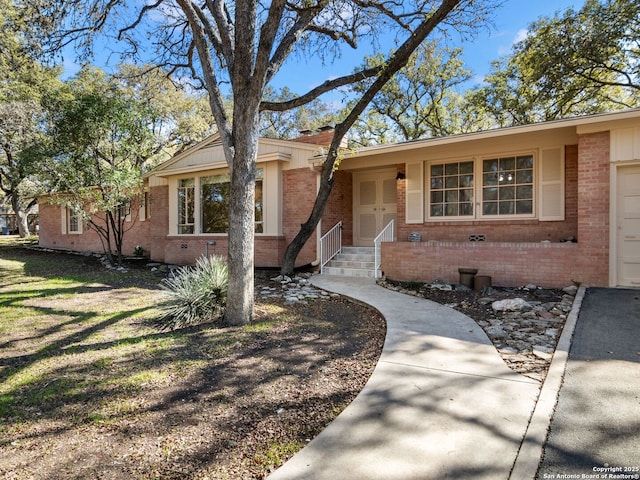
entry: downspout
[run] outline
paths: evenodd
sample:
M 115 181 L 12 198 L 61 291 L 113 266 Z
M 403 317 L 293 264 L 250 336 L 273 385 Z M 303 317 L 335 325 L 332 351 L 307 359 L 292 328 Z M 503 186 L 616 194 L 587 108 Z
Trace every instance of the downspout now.
M 321 240 L 322 234 L 322 219 L 320 219 L 317 225 L 316 230 L 316 259 L 310 263 L 312 267 L 317 267 L 320 263 Z M 310 170 L 316 174 L 316 195 L 318 194 L 320 187 L 320 181 L 321 177 L 320 172 L 314 163 L 310 163 Z

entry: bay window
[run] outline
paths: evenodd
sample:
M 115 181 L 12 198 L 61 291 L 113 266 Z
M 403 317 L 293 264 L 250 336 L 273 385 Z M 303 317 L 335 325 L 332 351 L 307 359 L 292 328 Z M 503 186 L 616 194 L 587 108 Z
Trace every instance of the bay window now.
M 231 192 L 231 181 L 229 172 L 217 174 L 178 180 L 178 234 L 185 234 L 201 233 L 206 234 L 214 233 L 218 234 L 227 233 L 229 228 L 229 203 Z M 255 196 L 255 233 L 263 233 L 263 169 L 259 167 L 256 171 Z M 196 210 L 197 214 L 198 225 L 196 225 Z M 199 196 L 194 195 L 198 190 Z

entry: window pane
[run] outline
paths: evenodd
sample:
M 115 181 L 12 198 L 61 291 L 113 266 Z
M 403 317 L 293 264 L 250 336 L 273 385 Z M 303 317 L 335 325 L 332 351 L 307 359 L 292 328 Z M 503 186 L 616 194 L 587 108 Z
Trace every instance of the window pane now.
M 492 188 L 487 188 L 483 189 L 483 201 L 493 201 L 498 199 L 498 188 L 496 187 L 490 187 Z
M 468 216 L 473 215 L 473 204 L 471 203 L 461 203 L 460 206 L 460 215 L 463 216 Z
M 460 178 L 460 186 L 463 187 L 472 187 L 473 185 L 473 175 L 461 175 Z
M 459 178 L 456 176 L 452 176 L 450 177 L 445 177 L 445 188 L 458 188 L 458 182 Z
M 457 163 L 448 163 L 446 164 L 445 165 L 445 175 L 457 175 L 459 171 L 459 164 Z
M 515 175 L 513 171 L 501 171 L 499 174 L 498 180 L 500 184 L 504 185 L 513 184 L 515 183 Z
M 256 180 L 255 199 L 255 233 L 264 233 L 263 230 L 263 191 L 262 180 Z M 260 174 L 260 179 L 262 176 Z
M 531 170 L 521 170 L 516 173 L 516 182 L 519 183 L 533 183 L 533 171 Z
M 458 190 L 449 190 L 445 192 L 445 202 L 448 203 L 456 202 L 456 204 L 459 200 Z
M 442 176 L 444 173 L 444 166 L 440 164 L 441 165 L 432 165 L 431 168 L 431 176 L 433 177 L 438 176 Z
M 202 224 L 201 222 L 202 233 L 226 233 L 228 230 L 229 199 L 230 185 L 230 181 L 225 181 L 229 176 L 219 176 L 203 177 L 201 180 L 201 202 Z
M 443 191 L 432 191 L 431 194 L 431 203 L 442 203 L 444 198 Z
M 517 157 L 517 166 L 516 168 L 520 170 L 523 169 L 532 169 L 533 167 L 533 156 L 529 155 L 527 156 L 523 156 Z
M 525 200 L 523 201 L 517 201 L 516 204 L 516 213 L 519 214 L 532 214 L 533 212 L 533 202 L 530 200 Z
M 515 168 L 515 158 L 513 157 L 507 157 L 505 158 L 501 158 L 499 163 L 500 165 L 500 170 L 514 170 Z
M 489 186 L 498 185 L 498 174 L 496 173 L 487 173 L 483 174 L 483 185 L 485 186 Z
M 474 169 L 473 168 L 473 162 L 469 161 L 470 162 L 466 162 L 460 163 L 460 173 L 463 174 L 473 174 Z
M 444 213 L 444 206 L 441 204 L 437 205 L 431 205 L 431 216 L 436 217 L 442 217 Z
M 473 198 L 473 190 L 471 189 L 468 189 L 464 190 L 460 190 L 460 201 L 463 202 L 472 202 Z
M 489 160 L 484 160 L 483 163 L 483 172 L 497 172 L 498 170 L 498 160 L 496 159 L 493 159 Z
M 195 196 L 195 178 L 188 178 L 186 179 L 180 179 L 178 183 L 178 233 L 183 234 L 190 234 L 194 233 Z
M 458 216 L 458 204 L 456 203 L 454 204 L 447 204 L 445 207 L 445 216 Z
M 532 199 L 533 197 L 533 187 L 530 185 L 526 185 L 524 186 L 520 186 L 516 188 L 516 198 L 519 199 Z
M 443 179 L 442 177 L 438 177 L 436 178 L 432 178 L 431 181 L 431 188 L 434 189 L 442 189 L 443 187 Z
M 505 215 L 514 214 L 515 212 L 515 202 L 509 201 L 502 201 L 500 202 L 499 203 L 499 214 L 501 215 Z
M 497 202 L 484 202 L 483 205 L 483 215 L 496 215 L 498 210 L 497 206 Z
M 515 199 L 515 187 L 503 187 L 499 189 L 499 199 L 502 200 L 510 200 Z

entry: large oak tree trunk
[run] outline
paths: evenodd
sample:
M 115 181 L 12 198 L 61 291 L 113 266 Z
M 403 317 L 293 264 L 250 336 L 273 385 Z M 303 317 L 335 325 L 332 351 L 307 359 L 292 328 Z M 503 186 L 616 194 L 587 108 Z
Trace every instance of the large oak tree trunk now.
M 28 224 L 28 211 L 24 207 L 17 194 L 11 195 L 11 201 L 12 207 L 16 217 L 16 224 L 18 228 L 19 236 L 22 238 L 27 238 L 30 234 Z
M 257 118 L 257 105 L 253 109 L 253 114 L 249 113 L 251 109 L 236 105 L 243 112 L 236 114 L 234 125 L 235 135 L 235 150 L 232 164 L 231 181 L 231 192 L 229 206 L 228 259 L 229 279 L 225 320 L 228 325 L 241 325 L 250 323 L 253 319 L 254 299 L 254 249 L 255 227 L 255 175 L 258 140 Z

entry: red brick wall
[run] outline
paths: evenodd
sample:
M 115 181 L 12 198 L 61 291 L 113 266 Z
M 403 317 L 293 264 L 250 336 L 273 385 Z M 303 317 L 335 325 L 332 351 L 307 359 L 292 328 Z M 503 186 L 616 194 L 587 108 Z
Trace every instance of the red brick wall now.
M 578 243 L 580 247 L 581 275 L 584 283 L 591 285 L 607 286 L 609 281 L 609 237 L 610 227 L 609 223 L 610 173 L 610 136 L 609 132 L 592 133 L 579 136 L 578 189 L 577 193 L 578 211 Z
M 579 271 L 579 249 L 577 243 L 548 243 L 472 242 L 398 242 L 382 244 L 382 270 L 388 278 L 404 281 L 432 281 L 436 279 L 451 283 L 458 283 L 459 277 L 458 268 L 478 268 L 478 275 L 491 275 L 493 285 L 502 286 L 520 286 L 532 283 L 547 288 L 563 287 L 582 281 Z
M 317 175 L 308 168 L 289 170 L 283 172 L 283 231 L 286 244 L 290 242 L 298 232 L 301 224 L 307 220 L 311 211 L 317 190 Z M 296 265 L 304 265 L 310 263 L 316 260 L 316 237 L 314 233 L 310 238 L 299 254 Z
M 404 224 L 405 214 L 405 196 L 406 180 L 398 181 L 398 224 L 397 237 L 400 241 L 406 240 L 411 232 L 420 232 L 424 241 L 431 240 L 454 242 L 461 242 L 468 241 L 469 235 L 485 235 L 487 241 L 508 242 L 538 242 L 546 240 L 556 242 L 572 237 L 577 237 L 577 173 L 578 145 L 565 147 L 565 221 L 542 222 L 534 219 L 530 220 L 502 220 L 425 222 L 424 224 Z M 403 171 L 405 166 L 398 166 L 398 171 Z
M 352 172 L 338 171 L 334 173 L 334 185 L 322 219 L 322 233 L 324 234 L 340 221 L 344 222 L 342 233 L 343 245 L 353 245 L 353 195 Z
M 90 252 L 103 253 L 104 249 L 99 235 L 85 224 L 81 234 L 72 233 L 62 234 L 62 223 L 61 207 L 48 202 L 47 197 L 40 197 L 39 202 L 40 229 L 39 234 L 39 245 L 48 248 L 64 249 L 81 252 Z M 133 255 L 134 249 L 138 244 L 146 251 L 150 251 L 151 245 L 149 238 L 150 221 L 138 221 L 137 216 L 137 205 L 133 206 L 132 222 L 125 222 L 125 229 L 122 252 L 126 256 Z M 99 225 L 105 222 L 96 216 L 95 221 Z M 116 248 L 112 244 L 112 249 Z
M 579 136 L 579 145 L 567 146 L 565 150 L 565 220 L 561 222 L 540 222 L 536 220 L 504 221 L 437 222 L 420 225 L 408 225 L 403 222 L 405 215 L 405 181 L 398 181 L 398 243 L 383 244 L 382 267 L 385 274 L 391 279 L 430 281 L 437 279 L 453 283 L 459 280 L 458 267 L 478 268 L 478 275 L 490 275 L 494 285 L 519 286 L 529 283 L 547 287 L 561 287 L 577 282 L 589 285 L 608 286 L 609 250 L 609 131 Z M 412 243 L 403 241 L 413 230 L 422 233 L 423 243 Z M 468 242 L 469 234 L 485 234 L 487 242 Z M 576 236 L 579 243 L 557 243 L 568 236 Z
M 172 264 L 183 265 L 193 264 L 201 256 L 205 255 L 207 251 L 207 241 L 215 241 L 215 245 L 209 245 L 208 250 L 209 254 L 216 254 L 226 257 L 228 250 L 228 238 L 226 235 L 222 236 L 211 235 L 194 237 L 184 236 L 167 236 L 164 242 L 164 262 Z M 254 259 L 256 267 L 279 267 L 282 256 L 284 252 L 284 239 L 280 237 L 255 236 L 255 255 Z

